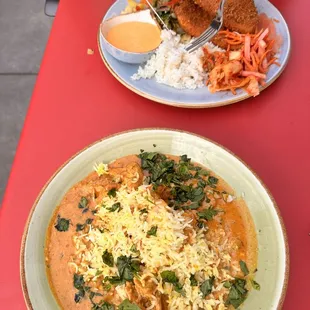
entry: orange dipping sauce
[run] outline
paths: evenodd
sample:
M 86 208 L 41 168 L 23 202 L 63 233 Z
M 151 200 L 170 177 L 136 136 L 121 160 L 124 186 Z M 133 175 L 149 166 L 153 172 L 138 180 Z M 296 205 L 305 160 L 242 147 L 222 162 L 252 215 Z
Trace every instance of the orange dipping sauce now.
M 111 28 L 108 33 L 106 39 L 111 44 L 115 47 L 124 51 L 136 53 L 142 53 L 151 51 L 159 46 L 161 42 L 160 33 L 160 29 L 155 25 L 149 23 L 132 21 L 134 22 L 125 22 L 117 25 Z

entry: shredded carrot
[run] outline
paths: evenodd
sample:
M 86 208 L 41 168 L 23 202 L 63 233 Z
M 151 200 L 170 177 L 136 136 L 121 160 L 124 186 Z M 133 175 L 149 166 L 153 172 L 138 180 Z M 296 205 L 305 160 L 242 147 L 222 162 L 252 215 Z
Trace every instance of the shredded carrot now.
M 261 57 L 259 63 L 261 63 L 266 57 L 267 59 L 267 55 L 272 51 L 270 50 L 266 50 L 262 56 Z
M 230 91 L 235 95 L 236 95 L 236 91 L 235 88 L 230 88 Z
M 252 41 L 253 43 L 251 44 L 255 44 L 260 35 L 262 34 L 263 30 L 262 28 L 252 39 Z
M 244 44 L 245 42 L 244 47 L 244 56 L 249 62 L 251 59 L 251 39 L 249 35 L 246 35 L 245 37 Z
M 227 40 L 229 39 L 226 40 L 228 44 L 233 45 L 238 45 L 242 44 L 242 41 L 240 40 Z
M 254 67 L 253 66 L 249 61 L 244 58 L 243 60 L 245 64 L 248 68 L 249 70 L 254 71 Z
M 266 28 L 258 38 L 254 46 L 255 51 L 258 47 L 259 42 L 265 38 L 269 33 L 269 28 Z
M 274 44 L 275 44 L 275 40 L 270 40 L 267 44 L 266 50 L 267 49 L 273 50 Z
M 253 51 L 252 53 L 254 57 L 257 64 L 258 66 L 259 60 L 258 54 Z
M 227 30 L 220 31 L 219 35 L 227 45 L 226 52 L 209 52 L 207 48 L 204 49 L 204 68 L 210 73 L 208 79 L 207 83 L 211 92 L 226 90 L 230 90 L 234 94 L 236 94 L 236 89 L 243 88 L 251 95 L 256 96 L 259 92 L 259 85 L 265 86 L 266 75 L 271 65 L 281 65 L 276 61 L 278 60 L 275 56 L 274 48 L 275 40 L 269 38 L 269 28 L 259 30 L 254 34 L 241 34 Z M 232 54 L 232 53 L 240 52 L 240 56 Z M 233 46 L 234 51 L 231 51 Z
M 254 55 L 256 55 L 256 53 L 252 52 L 251 51 L 250 56 L 252 62 L 252 66 L 254 70 L 252 71 L 258 71 L 258 65 L 256 59 Z
M 268 69 L 267 66 L 267 62 L 266 64 L 266 68 L 264 67 L 262 63 L 260 65 L 259 63 L 258 69 L 259 67 L 259 72 L 263 73 L 267 73 Z
M 241 75 L 246 77 L 248 76 L 252 76 L 257 77 L 263 79 L 267 78 L 266 77 L 266 75 L 258 72 L 247 71 L 243 71 L 242 70 Z
M 273 58 L 267 63 L 267 67 L 268 67 L 276 62 L 277 58 Z

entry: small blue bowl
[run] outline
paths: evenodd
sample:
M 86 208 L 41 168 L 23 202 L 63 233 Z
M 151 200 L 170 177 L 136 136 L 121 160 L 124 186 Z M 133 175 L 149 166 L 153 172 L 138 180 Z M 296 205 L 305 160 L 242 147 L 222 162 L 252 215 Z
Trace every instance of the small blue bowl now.
M 151 16 L 150 10 L 145 10 L 134 13 L 119 15 L 103 21 L 100 27 L 100 35 L 102 39 L 103 44 L 108 53 L 118 60 L 126 63 L 133 64 L 140 64 L 145 62 L 150 59 L 150 58 L 157 48 L 148 52 L 140 53 L 128 52 L 115 47 L 110 43 L 108 41 L 106 37 L 109 31 L 113 26 L 126 22 L 134 21 L 138 21 L 155 25 L 159 27 L 156 21 Z

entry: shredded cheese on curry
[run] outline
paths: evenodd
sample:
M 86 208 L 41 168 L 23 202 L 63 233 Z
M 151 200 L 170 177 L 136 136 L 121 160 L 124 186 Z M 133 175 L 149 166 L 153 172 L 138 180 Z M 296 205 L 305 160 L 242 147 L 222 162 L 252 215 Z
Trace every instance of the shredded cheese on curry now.
M 154 199 L 150 191 L 150 187 L 142 185 L 136 190 L 123 187 L 116 192 L 116 197 L 104 196 L 101 204 L 96 207 L 95 221 L 91 225 L 87 234 L 81 234 L 74 237 L 74 242 L 77 250 L 75 259 L 79 258 L 81 262 L 78 272 L 83 275 L 85 281 L 96 281 L 99 277 L 117 276 L 117 266 L 110 267 L 103 263 L 102 256 L 106 250 L 115 258 L 125 256 L 138 258 L 143 267 L 137 276 L 143 287 L 145 278 L 154 282 L 157 287 L 157 291 L 168 296 L 169 309 L 212 309 L 217 305 L 221 309 L 225 309 L 223 297 L 227 290 L 223 286 L 224 282 L 233 279 L 225 269 L 218 268 L 221 261 L 229 262 L 230 258 L 228 254 L 215 251 L 213 245 L 206 240 L 205 235 L 206 229 L 202 228 L 197 231 L 191 226 L 191 219 L 184 217 L 184 211 L 176 211 L 171 208 L 161 199 Z M 208 299 L 202 299 L 202 293 L 198 286 L 191 286 L 190 280 L 192 274 L 201 282 L 214 277 L 216 283 Z M 174 271 L 182 287 L 183 295 L 173 289 L 173 284 L 164 282 L 160 276 L 164 270 Z M 111 208 L 116 203 L 120 203 L 121 207 L 118 211 L 111 212 Z M 157 227 L 157 232 L 155 236 L 147 234 L 153 227 Z M 117 292 L 123 291 L 123 295 L 127 297 L 124 284 Z M 192 242 L 189 243 L 189 237 L 185 232 L 186 228 L 190 231 Z M 157 298 L 154 298 L 154 302 L 150 305 L 149 309 L 155 308 Z M 86 245 L 90 242 L 92 246 L 88 250 Z M 135 252 L 131 251 L 135 246 Z
M 155 152 L 142 152 L 139 156 L 131 155 L 106 164 L 95 164 L 93 173 L 70 189 L 57 209 L 51 222 L 46 259 L 52 283 L 58 289 L 55 295 L 61 299 L 61 305 L 65 309 L 122 310 L 162 310 L 173 309 L 198 310 L 203 309 L 214 310 L 237 309 L 246 299 L 251 285 L 258 290 L 260 285 L 252 279 L 256 264 L 256 239 L 248 235 L 246 226 L 252 228 L 251 218 L 243 215 L 246 211 L 241 202 L 237 202 L 232 190 L 208 170 L 195 164 L 185 155 L 178 157 L 168 156 Z M 62 270 L 67 293 L 60 289 L 63 283 L 57 270 Z

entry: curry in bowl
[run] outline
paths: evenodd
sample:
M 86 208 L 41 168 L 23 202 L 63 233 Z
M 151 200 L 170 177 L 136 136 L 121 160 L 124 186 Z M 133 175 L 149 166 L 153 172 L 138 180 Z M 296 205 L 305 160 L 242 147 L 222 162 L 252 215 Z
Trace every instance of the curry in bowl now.
M 254 224 L 249 211 L 243 199 L 236 196 L 233 190 L 225 181 L 208 169 L 193 162 L 185 154 L 179 157 L 141 150 L 140 155 L 132 155 L 120 158 L 107 165 L 101 163 L 95 166 L 95 171 L 71 188 L 65 195 L 54 213 L 48 229 L 45 248 L 46 268 L 51 288 L 61 309 L 125 310 L 148 309 L 205 309 L 212 310 L 237 309 L 246 299 L 252 288 L 259 290 L 259 284 L 254 280 L 256 269 L 258 248 Z

